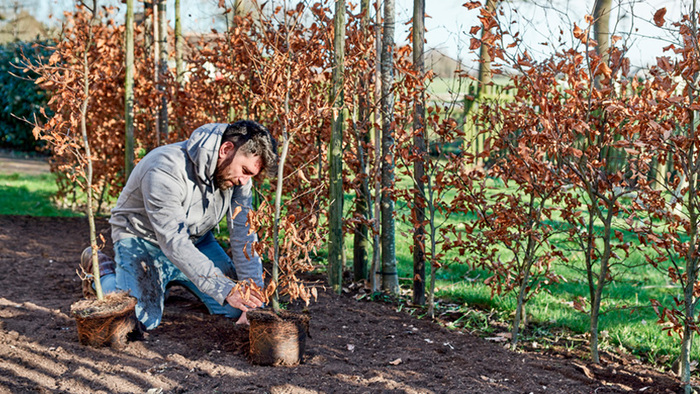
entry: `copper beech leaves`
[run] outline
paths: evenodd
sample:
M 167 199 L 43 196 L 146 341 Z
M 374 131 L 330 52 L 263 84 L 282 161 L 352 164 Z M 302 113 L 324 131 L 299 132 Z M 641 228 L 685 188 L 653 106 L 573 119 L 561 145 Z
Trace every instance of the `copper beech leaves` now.
M 465 7 L 469 10 L 472 10 L 480 7 L 483 5 L 479 2 L 476 1 L 473 1 L 465 3 L 461 6 Z
M 252 118 L 266 125 L 280 142 L 283 130 L 292 137 L 284 173 L 297 176 L 285 176 L 283 184 L 283 216 L 279 240 L 280 282 L 275 286 L 278 291 L 306 301 L 314 299 L 318 293 L 312 286 L 301 282 L 296 274 L 313 268 L 313 258 L 325 237 L 325 229 L 318 225 L 327 190 L 325 147 L 330 135 L 330 108 L 334 107 L 329 101 L 331 58 L 327 55 L 332 51 L 328 28 L 332 11 L 326 3 L 316 2 L 307 7 L 298 2 L 296 8 L 272 10 L 254 20 L 252 15 L 236 16 L 235 29 L 200 38 L 192 36 L 185 42 L 188 78 L 181 87 L 175 80 L 173 70 L 168 70 L 160 81 L 165 90 L 159 91 L 154 83 L 152 58 L 144 49 L 145 32 L 142 25 L 136 27 L 134 126 L 137 159 L 160 144 L 185 140 L 198 125 L 236 118 Z M 96 41 L 101 46 L 92 45 L 89 50 L 90 101 L 88 108 L 88 131 L 95 160 L 94 183 L 102 191 L 117 195 L 124 180 L 123 148 L 124 144 L 124 79 L 123 26 L 111 21 L 112 10 L 98 16 L 101 23 L 92 26 Z M 52 171 L 66 175 L 58 178 L 61 193 L 67 194 L 75 183 L 81 184 L 82 175 L 75 171 L 85 159 L 77 132 L 82 91 L 74 88 L 82 78 L 82 53 L 86 47 L 90 13 L 79 7 L 67 15 L 63 40 L 57 43 L 49 64 L 37 67 L 39 85 L 51 92 L 50 108 L 54 114 L 51 118 L 38 120 L 33 134 L 47 141 L 52 153 Z M 374 38 L 371 29 L 362 28 L 359 14 L 349 13 L 346 44 L 346 106 L 352 113 L 358 104 L 351 98 L 374 91 L 370 77 L 364 85 L 358 82 L 374 67 Z M 270 221 L 271 205 L 263 201 L 258 212 L 252 212 L 247 219 L 259 236 L 259 243 L 252 248 L 265 259 L 272 259 L 274 252 Z M 168 102 L 169 130 L 167 135 L 156 135 L 154 131 L 155 112 L 162 97 Z M 346 157 L 350 171 L 358 170 L 355 152 L 348 150 Z M 274 182 L 261 194 L 266 199 L 274 193 L 276 186 Z M 374 161 L 372 145 L 364 147 L 370 163 Z M 356 178 L 346 173 L 348 187 L 354 187 Z M 168 48 L 175 48 L 170 34 Z
M 653 19 L 656 26 L 661 27 L 665 24 L 665 20 L 664 18 L 667 11 L 665 7 L 658 10 L 654 13 L 654 15 Z

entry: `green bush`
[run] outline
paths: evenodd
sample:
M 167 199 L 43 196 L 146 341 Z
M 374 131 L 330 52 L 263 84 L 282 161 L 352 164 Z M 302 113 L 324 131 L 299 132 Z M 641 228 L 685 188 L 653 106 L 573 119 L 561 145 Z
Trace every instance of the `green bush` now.
M 35 64 L 42 62 L 47 62 L 51 54 L 49 47 L 52 43 L 47 40 L 6 43 L 0 46 L 0 148 L 29 152 L 40 151 L 43 146 L 42 141 L 36 141 L 32 134 L 32 126 L 23 119 L 33 121 L 34 115 L 39 116 L 39 109 L 43 107 L 49 116 L 47 104 L 49 98 L 47 92 L 37 87 L 33 82 L 38 76 L 34 73 L 25 71 L 22 64 L 28 62 Z

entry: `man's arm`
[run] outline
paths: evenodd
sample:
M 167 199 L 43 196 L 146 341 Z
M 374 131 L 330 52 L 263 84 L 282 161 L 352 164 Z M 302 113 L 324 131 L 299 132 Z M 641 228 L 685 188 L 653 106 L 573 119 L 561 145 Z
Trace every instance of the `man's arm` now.
M 264 284 L 262 278 L 262 265 L 259 256 L 255 254 L 252 248 L 253 243 L 257 241 L 257 234 L 253 232 L 249 234 L 250 227 L 246 224 L 248 212 L 252 209 L 252 180 L 242 186 L 234 189 L 231 205 L 231 212 L 235 212 L 238 206 L 242 210 L 232 219 L 230 212 L 227 218 L 229 231 L 232 260 L 239 280 L 252 279 L 256 284 L 262 288 Z

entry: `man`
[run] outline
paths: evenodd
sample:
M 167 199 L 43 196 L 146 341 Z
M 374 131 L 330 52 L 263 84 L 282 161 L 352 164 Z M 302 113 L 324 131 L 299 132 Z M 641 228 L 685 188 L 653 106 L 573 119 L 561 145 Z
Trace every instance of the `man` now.
M 110 220 L 116 261 L 100 256 L 102 285 L 105 293 L 121 290 L 129 291 L 137 299 L 136 316 L 146 329 L 153 329 L 161 322 L 166 288 L 173 284 L 183 285 L 201 299 L 211 313 L 238 319 L 237 323 L 247 323 L 245 311 L 262 306 L 260 299 L 254 296 L 244 299 L 239 292 L 233 292 L 234 280 L 251 279 L 262 288 L 262 267 L 259 257 L 251 251 L 256 234 L 250 234 L 246 222 L 252 199 L 252 178 L 265 171 L 273 171 L 277 163 L 276 142 L 267 129 L 254 121 L 239 121 L 232 124 L 207 124 L 196 129 L 188 140 L 155 148 L 136 165 L 118 199 Z M 227 215 L 233 261 L 215 240 L 211 230 Z M 88 247 L 81 258 L 82 268 L 89 272 L 91 251 Z M 92 290 L 92 282 L 83 289 Z M 232 216 L 239 206 L 241 211 Z

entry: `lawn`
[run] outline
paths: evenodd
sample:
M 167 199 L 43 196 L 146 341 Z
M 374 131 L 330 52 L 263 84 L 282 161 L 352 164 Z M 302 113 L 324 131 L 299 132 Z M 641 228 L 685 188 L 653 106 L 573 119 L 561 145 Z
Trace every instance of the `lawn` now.
M 72 210 L 58 207 L 55 203 L 55 196 L 58 190 L 54 174 L 26 175 L 15 174 L 0 174 L 0 215 L 23 215 L 53 217 L 63 217 L 80 216 L 83 214 Z
M 647 250 L 642 249 L 630 253 L 624 264 L 613 268 L 614 281 L 605 287 L 599 323 L 600 350 L 623 351 L 634 354 L 644 361 L 668 368 L 680 352 L 680 339 L 676 334 L 668 335 L 669 331 L 657 323 L 658 317 L 651 306 L 650 299 L 656 299 L 666 306 L 673 305 L 673 296 L 681 297 L 680 287 L 671 283 L 665 271 L 667 267 L 654 268 L 645 262 L 643 255 Z M 440 304 L 449 305 L 450 315 L 463 314 L 452 326 L 478 331 L 487 336 L 492 330 L 485 316 L 510 325 L 516 309 L 516 292 L 503 295 L 492 294 L 491 289 L 483 282 L 491 273 L 470 267 L 471 256 L 458 256 L 453 252 L 448 251 L 445 259 L 450 261 L 457 256 L 460 263 L 448 263 L 436 273 L 436 296 Z M 573 301 L 580 297 L 590 298 L 582 255 L 569 252 L 569 264 L 554 264 L 554 272 L 562 276 L 562 281 L 546 286 L 529 300 L 526 306 L 529 328 L 521 333 L 523 340 L 536 340 L 543 336 L 555 337 L 565 331 L 569 335 L 587 339 L 590 323 L 589 315 L 573 308 Z M 400 219 L 404 215 L 409 216 L 409 206 L 404 202 L 399 200 L 396 204 L 396 254 L 402 288 L 411 290 L 412 286 L 410 279 L 413 275 L 413 258 L 409 248 L 413 241 L 401 234 L 410 234 L 413 228 L 409 221 Z M 494 182 L 495 192 L 515 192 L 515 188 Z M 633 245 L 632 250 L 640 246 L 637 237 L 630 233 L 625 233 L 625 240 Z M 446 223 L 457 223 L 469 220 L 465 215 L 449 217 Z M 554 240 L 557 247 L 564 250 L 570 249 L 564 237 Z M 350 209 L 354 195 L 346 196 L 346 210 Z M 700 350 L 695 346 L 692 351 L 693 360 L 700 357 Z M 352 237 L 348 236 L 346 240 L 347 251 L 352 249 Z M 398 187 L 407 186 L 406 180 L 397 180 Z M 511 253 L 503 248 L 503 256 Z M 552 225 L 564 225 L 561 221 Z

